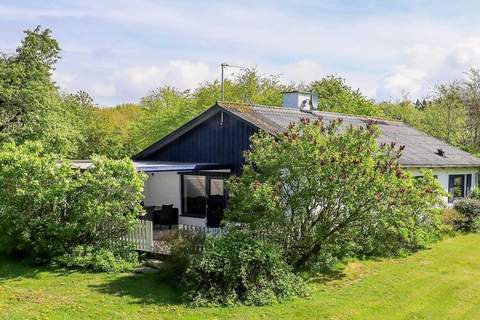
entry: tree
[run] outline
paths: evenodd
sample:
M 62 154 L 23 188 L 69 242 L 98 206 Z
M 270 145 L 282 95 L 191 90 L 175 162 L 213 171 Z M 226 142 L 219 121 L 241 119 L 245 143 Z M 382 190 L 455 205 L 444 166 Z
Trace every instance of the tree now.
M 422 123 L 419 128 L 449 143 L 456 145 L 462 145 L 466 142 L 465 127 L 466 129 L 465 116 L 465 107 L 462 101 L 462 89 L 461 84 L 455 81 L 447 85 L 440 85 L 435 88 L 434 97 L 431 103 L 424 109 Z
M 345 79 L 331 75 L 320 80 L 312 82 L 309 86 L 311 91 L 317 94 L 319 98 L 319 110 L 344 113 L 351 114 L 371 116 L 379 116 L 381 110 L 370 100 L 363 96 L 359 90 L 360 89 L 354 90 L 345 83 Z
M 141 99 L 140 105 L 141 107 L 141 112 L 137 121 L 132 129 L 132 138 L 138 151 L 148 146 L 169 133 L 204 110 L 205 109 L 196 107 L 189 91 L 180 91 L 172 87 L 167 86 L 156 89 L 149 95 Z
M 54 83 L 51 79 L 51 72 L 59 57 L 59 47 L 57 41 L 51 37 L 51 30 L 38 27 L 31 31 L 25 31 L 26 36 L 16 51 L 16 55 L 8 56 L 4 54 L 0 58 L 0 144 L 9 141 L 13 141 L 19 144 L 29 140 L 37 140 L 42 142 L 48 150 L 65 155 L 75 155 L 77 148 L 76 142 L 80 138 L 80 133 L 76 126 L 77 119 L 64 104 Z
M 462 97 L 462 101 L 465 107 L 466 114 L 467 118 L 466 121 L 470 135 L 471 144 L 473 145 L 474 150 L 480 150 L 480 70 L 478 69 L 472 68 L 466 72 L 467 78 L 463 83 Z
M 378 104 L 378 107 L 382 109 L 383 115 L 388 119 L 402 121 L 414 127 L 420 127 L 421 122 L 425 114 L 408 100 L 403 100 L 395 103 L 391 102 L 383 102 Z
M 132 139 L 138 151 L 161 138 L 207 109 L 220 99 L 221 86 L 219 81 L 205 82 L 192 92 L 188 90 L 181 91 L 169 86 L 159 88 L 151 92 L 151 94 L 141 99 L 140 106 L 142 110 L 138 120 L 132 128 Z M 264 104 L 271 105 L 281 105 L 282 93 L 287 87 L 280 84 L 277 76 L 263 76 L 255 69 L 250 69 L 231 80 L 225 80 L 225 96 L 227 101 Z
M 341 120 L 325 124 L 320 120 L 312 122 L 305 120 L 298 124 L 292 124 L 286 133 L 275 136 L 261 132 L 252 137 L 250 151 L 245 154 L 246 162 L 242 176 L 231 179 L 228 184 L 230 199 L 226 214 L 226 220 L 243 224 L 283 248 L 287 261 L 298 269 L 303 267 L 327 250 L 336 245 L 352 242 L 357 244 L 360 251 L 372 254 L 395 254 L 402 250 L 411 250 L 420 247 L 436 236 L 438 222 L 436 205 L 441 207 L 443 191 L 430 172 L 426 172 L 423 179 L 415 180 L 399 166 L 398 160 L 403 148 L 391 144 L 379 146 L 376 141 L 378 130 L 372 123 L 364 127 L 344 127 L 339 131 Z
M 40 144 L 28 142 L 20 146 L 8 143 L 0 147 L 0 224 L 0 250 L 9 253 L 16 252 L 36 262 L 49 262 L 65 254 L 70 254 L 80 246 L 88 249 L 90 253 L 99 250 L 103 252 L 108 251 L 115 254 L 125 248 L 130 248 L 120 240 L 132 227 L 143 212 L 143 208 L 140 203 L 143 198 L 144 175 L 138 173 L 129 160 L 111 160 L 101 157 L 93 158 L 93 167 L 83 171 L 73 168 L 69 162 L 64 160 L 59 162 L 56 156 L 45 152 Z M 97 263 L 109 264 L 103 260 Z

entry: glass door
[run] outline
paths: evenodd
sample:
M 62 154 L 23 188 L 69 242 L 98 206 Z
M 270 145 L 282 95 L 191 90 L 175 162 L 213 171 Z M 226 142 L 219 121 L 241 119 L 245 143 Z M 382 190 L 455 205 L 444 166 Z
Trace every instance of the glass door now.
M 226 207 L 226 196 L 224 188 L 224 179 L 212 177 L 208 177 L 207 180 L 207 227 L 210 227 L 214 228 L 219 227 L 222 220 L 224 216 L 224 211 Z

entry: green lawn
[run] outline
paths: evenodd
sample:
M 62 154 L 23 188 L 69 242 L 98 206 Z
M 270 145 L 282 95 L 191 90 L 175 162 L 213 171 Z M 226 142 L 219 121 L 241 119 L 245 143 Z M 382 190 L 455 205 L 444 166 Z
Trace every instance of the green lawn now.
M 70 273 L 26 266 L 6 259 L 0 260 L 0 319 L 218 319 L 366 319 L 480 319 L 480 235 L 468 235 L 445 240 L 433 248 L 402 259 L 350 263 L 343 271 L 315 283 L 311 297 L 268 307 L 250 307 L 190 309 L 181 305 L 179 295 L 160 275 L 102 274 L 84 274 L 76 272 Z

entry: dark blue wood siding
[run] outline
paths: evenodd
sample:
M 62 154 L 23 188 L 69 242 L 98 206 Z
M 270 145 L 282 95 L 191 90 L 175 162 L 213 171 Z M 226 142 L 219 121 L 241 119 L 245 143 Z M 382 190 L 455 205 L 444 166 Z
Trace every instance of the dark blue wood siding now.
M 142 160 L 170 161 L 179 162 L 192 162 L 215 163 L 227 164 L 231 165 L 234 173 L 239 174 L 244 161 L 243 153 L 249 148 L 249 138 L 256 130 L 256 128 L 225 112 L 223 118 L 223 126 L 221 123 L 221 113 L 219 112 L 190 131 Z

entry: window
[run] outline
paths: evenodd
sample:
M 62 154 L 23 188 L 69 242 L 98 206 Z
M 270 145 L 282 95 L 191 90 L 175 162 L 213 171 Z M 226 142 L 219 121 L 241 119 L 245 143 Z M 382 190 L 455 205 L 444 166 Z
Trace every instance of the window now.
M 472 174 L 462 174 L 460 175 L 449 175 L 449 187 L 448 185 L 449 201 L 450 203 L 457 199 L 464 198 L 470 194 L 472 183 Z
M 183 175 L 183 214 L 188 215 L 201 217 L 205 217 L 207 208 L 206 203 L 206 176 Z
M 224 196 L 224 180 L 222 179 L 211 179 L 210 182 L 210 196 Z

